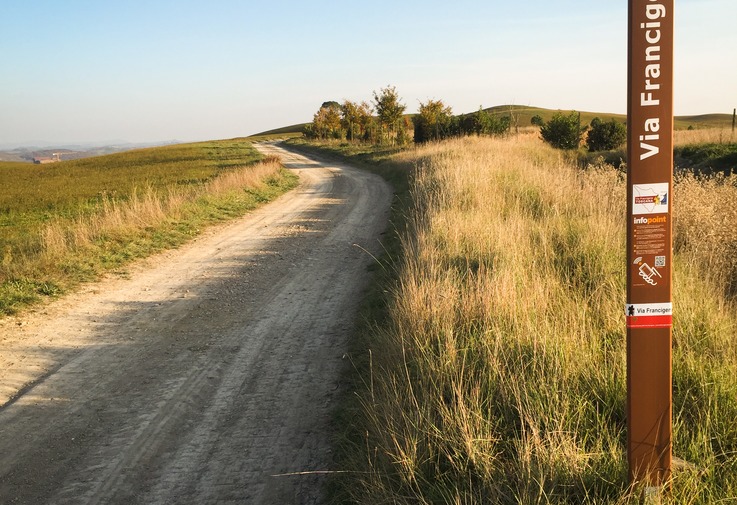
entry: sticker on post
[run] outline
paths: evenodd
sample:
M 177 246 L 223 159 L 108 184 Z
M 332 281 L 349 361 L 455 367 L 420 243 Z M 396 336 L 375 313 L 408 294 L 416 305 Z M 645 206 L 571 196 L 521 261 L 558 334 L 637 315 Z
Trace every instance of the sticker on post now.
M 657 286 L 658 280 L 662 279 L 662 276 L 658 270 L 642 260 L 642 257 L 637 257 L 634 262 L 635 265 L 639 265 L 638 274 L 649 284 L 653 286 Z M 661 262 L 660 257 L 656 257 L 656 266 L 663 267 L 665 266 L 665 260 L 663 256 L 662 263 Z
M 626 319 L 628 328 L 668 328 L 672 327 L 672 303 L 666 303 L 634 304 L 627 304 L 625 308 Z
M 634 184 L 632 188 L 633 200 L 633 215 L 664 213 L 668 213 L 669 207 L 669 183 L 638 184 Z

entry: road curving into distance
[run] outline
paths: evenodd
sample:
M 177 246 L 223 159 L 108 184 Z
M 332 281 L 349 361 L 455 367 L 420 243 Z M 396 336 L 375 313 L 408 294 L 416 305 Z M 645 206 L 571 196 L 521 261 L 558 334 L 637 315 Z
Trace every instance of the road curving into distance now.
M 323 471 L 331 471 L 332 410 L 341 390 L 340 378 L 357 307 L 366 286 L 371 254 L 380 251 L 379 238 L 387 223 L 392 191 L 386 183 L 375 175 L 338 164 L 317 162 L 270 143 L 258 145 L 265 154 L 277 154 L 301 179 L 300 187 L 248 216 L 208 232 L 191 243 L 132 266 L 125 275 L 113 276 L 34 312 L 0 321 L 0 504 L 159 504 L 190 503 L 305 504 L 322 503 Z

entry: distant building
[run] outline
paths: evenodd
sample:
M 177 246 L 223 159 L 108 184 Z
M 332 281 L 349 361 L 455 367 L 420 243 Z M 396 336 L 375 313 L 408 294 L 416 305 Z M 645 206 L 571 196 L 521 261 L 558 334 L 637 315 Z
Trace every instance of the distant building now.
M 37 157 L 33 157 L 33 164 L 44 164 L 60 162 L 61 160 L 61 153 L 53 153 L 51 157 L 45 156 Z

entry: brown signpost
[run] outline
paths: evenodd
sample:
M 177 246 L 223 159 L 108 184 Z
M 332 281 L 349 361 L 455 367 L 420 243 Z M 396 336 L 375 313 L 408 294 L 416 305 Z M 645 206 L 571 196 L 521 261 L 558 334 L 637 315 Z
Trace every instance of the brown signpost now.
M 628 178 L 627 303 L 625 309 L 627 328 L 627 391 L 628 460 L 630 480 L 651 487 L 664 485 L 670 479 L 672 458 L 672 210 L 673 164 L 673 70 L 674 0 L 629 0 L 628 65 Z

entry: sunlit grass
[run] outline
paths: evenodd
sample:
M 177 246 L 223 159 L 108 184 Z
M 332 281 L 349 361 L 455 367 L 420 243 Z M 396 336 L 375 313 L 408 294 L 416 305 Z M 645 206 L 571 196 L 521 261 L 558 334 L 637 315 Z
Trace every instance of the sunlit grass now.
M 396 162 L 415 164 L 412 210 L 387 308 L 368 335 L 369 356 L 363 374 L 361 441 L 355 441 L 354 461 L 360 485 L 351 480 L 349 492 L 357 503 L 599 503 L 604 504 L 639 503 L 638 494 L 628 486 L 625 445 L 626 359 L 624 318 L 626 189 L 623 172 L 603 164 L 580 170 L 532 134 L 502 139 L 462 139 L 409 150 L 395 156 Z M 732 273 L 736 236 L 733 218 L 719 210 L 737 206 L 737 191 L 732 180 L 705 180 L 687 177 L 678 180 L 674 196 L 676 248 L 674 292 L 674 453 L 695 466 L 676 473 L 667 502 L 708 504 L 737 499 L 737 339 L 737 312 L 730 296 L 736 273 Z
M 712 143 L 716 144 L 733 143 L 737 142 L 737 133 L 729 128 L 701 128 L 703 129 L 685 130 L 676 130 L 674 133 L 674 145 L 681 146 L 692 144 L 705 144 Z
M 79 282 L 93 279 L 101 273 L 161 249 L 178 245 L 195 235 L 208 224 L 242 214 L 294 186 L 295 178 L 284 171 L 276 158 L 256 163 L 261 157 L 246 140 L 234 140 L 172 146 L 40 166 L 25 164 L 0 164 L 0 309 L 0 314 L 9 313 L 44 296 L 56 295 Z

